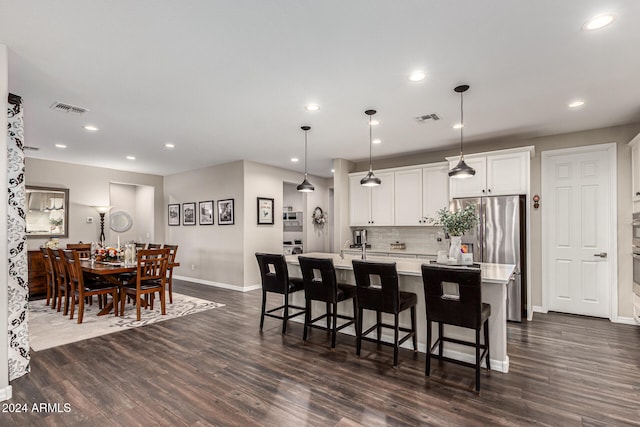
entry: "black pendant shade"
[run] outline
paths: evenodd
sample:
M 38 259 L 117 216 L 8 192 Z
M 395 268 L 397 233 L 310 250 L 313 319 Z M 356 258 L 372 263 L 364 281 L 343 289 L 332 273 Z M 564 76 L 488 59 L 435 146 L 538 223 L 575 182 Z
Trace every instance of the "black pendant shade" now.
M 450 177 L 461 178 L 466 178 L 474 176 L 476 172 L 473 168 L 466 164 L 462 156 L 457 165 L 447 173 Z
M 311 127 L 309 126 L 302 126 L 301 128 L 305 134 L 305 173 L 303 182 L 297 186 L 297 191 L 304 192 L 313 192 L 315 189 L 313 185 L 308 181 L 307 176 L 307 134 Z
M 475 170 L 465 163 L 464 159 L 463 150 L 463 126 L 464 128 L 463 120 L 464 116 L 463 109 L 463 93 L 469 89 L 469 85 L 461 85 L 454 88 L 455 93 L 460 93 L 461 102 L 460 103 L 461 114 L 460 133 L 460 159 L 457 165 L 447 173 L 450 177 L 459 179 L 464 178 L 468 178 L 474 176 L 476 172 Z
M 381 184 L 381 180 L 377 177 L 374 175 L 372 170 L 371 169 L 368 173 L 360 182 L 362 186 L 367 186 L 371 187 L 380 185 Z
M 366 110 L 365 114 L 369 116 L 369 137 L 370 143 L 369 141 L 370 149 L 370 166 L 368 174 L 363 178 L 360 182 L 362 186 L 372 187 L 377 186 L 381 184 L 381 180 L 374 175 L 372 167 L 372 127 L 371 123 L 372 119 L 372 115 L 376 114 L 376 110 Z

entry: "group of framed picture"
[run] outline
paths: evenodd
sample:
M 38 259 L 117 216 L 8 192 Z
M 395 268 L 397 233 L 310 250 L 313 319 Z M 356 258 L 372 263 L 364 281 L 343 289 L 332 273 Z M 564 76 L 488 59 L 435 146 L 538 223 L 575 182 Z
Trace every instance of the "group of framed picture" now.
M 196 213 L 196 203 L 192 202 L 179 204 L 168 204 L 168 226 L 180 226 L 182 216 L 182 225 L 188 226 L 192 225 L 196 225 L 196 214 L 198 218 L 199 225 L 214 225 L 214 200 L 198 202 L 198 209 Z M 234 199 L 217 200 L 217 209 L 218 225 L 234 225 Z

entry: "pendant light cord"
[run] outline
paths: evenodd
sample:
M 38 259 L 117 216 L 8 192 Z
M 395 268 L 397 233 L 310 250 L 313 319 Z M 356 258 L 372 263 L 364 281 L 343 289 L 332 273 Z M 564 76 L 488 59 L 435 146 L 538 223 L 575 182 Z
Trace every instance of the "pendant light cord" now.
M 460 141 L 460 151 L 461 159 L 463 159 L 463 138 L 464 120 L 463 99 L 463 92 L 460 92 L 461 100 L 460 106 L 461 112 L 461 121 L 460 132 L 461 136 Z
M 369 122 L 370 140 L 370 172 L 372 172 L 372 127 L 371 125 L 372 117 L 373 116 L 369 115 Z
M 308 131 L 306 129 L 305 131 L 305 181 L 307 178 L 307 135 Z

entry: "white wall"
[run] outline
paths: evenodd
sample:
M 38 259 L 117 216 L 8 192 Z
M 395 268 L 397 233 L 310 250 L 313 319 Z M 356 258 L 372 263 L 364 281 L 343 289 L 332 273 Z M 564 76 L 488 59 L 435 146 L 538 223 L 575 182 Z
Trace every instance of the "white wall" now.
M 155 242 L 154 229 L 155 220 L 154 205 L 154 188 L 149 186 L 134 185 L 130 184 L 110 183 L 110 204 L 112 207 L 110 213 L 121 211 L 128 213 L 132 218 L 133 225 L 129 231 L 118 233 L 110 229 L 111 239 L 117 239 L 118 234 L 122 244 L 129 241 L 149 243 Z M 104 227 L 109 227 L 108 222 Z
M 244 189 L 243 182 L 244 166 L 242 161 L 204 168 L 164 177 L 164 198 L 162 223 L 167 237 L 166 242 L 179 245 L 177 260 L 182 265 L 174 270 L 174 275 L 209 284 L 227 284 L 241 289 L 244 285 L 243 274 L 243 222 L 245 218 L 243 193 Z M 196 209 L 199 201 L 217 201 L 222 199 L 234 199 L 235 225 L 218 225 L 217 205 L 214 202 L 214 225 L 199 225 L 199 219 L 196 226 L 168 226 L 167 204 L 196 202 Z M 181 225 L 183 219 L 181 213 Z
M 7 202 L 6 197 L 7 191 L 6 187 L 7 179 L 7 158 L 6 154 L 8 149 L 7 130 L 8 86 L 8 55 L 6 46 L 0 43 L 0 107 L 2 111 L 0 114 L 0 151 L 6 155 L 0 156 L 0 175 L 4 176 L 5 190 L 0 198 L 0 242 L 7 242 Z M 0 300 L 0 334 L 3 338 L 0 341 L 0 400 L 5 400 L 11 398 L 11 388 L 9 384 L 8 353 L 8 327 L 7 323 L 8 315 L 7 299 L 8 291 L 7 287 L 8 277 L 8 258 L 7 245 L 3 243 L 0 247 L 0 279 L 0 294 L 3 296 Z
M 245 161 L 244 189 L 245 211 L 246 216 L 244 242 L 244 287 L 253 287 L 259 285 L 260 277 L 254 252 L 263 252 L 282 253 L 283 224 L 281 220 L 281 213 L 283 209 L 284 191 L 283 182 L 296 183 L 302 182 L 304 175 L 300 173 L 253 162 Z M 310 175 L 308 179 L 315 188 L 315 192 L 304 194 L 302 210 L 304 222 L 303 243 L 306 251 L 328 251 L 328 235 L 327 228 L 321 230 L 317 229 L 312 225 L 311 214 L 315 207 L 320 206 L 324 210 L 328 209 L 328 191 L 331 180 Z M 274 198 L 274 211 L 276 218 L 273 225 L 257 225 L 257 197 L 263 197 Z
M 158 227 L 163 228 L 162 221 L 162 209 L 156 214 L 154 207 L 156 206 L 155 193 L 155 188 L 147 185 L 136 185 L 135 215 L 134 218 L 135 233 L 133 239 L 138 242 L 152 243 L 158 241 L 155 237 L 155 231 L 156 223 L 159 221 Z
M 349 224 L 349 179 L 348 174 L 354 170 L 355 164 L 344 159 L 334 159 L 333 166 L 334 170 L 333 179 L 334 196 L 333 221 L 333 237 L 334 247 L 330 250 L 336 253 L 340 251 L 346 242 L 352 240 L 352 236 Z
M 162 191 L 163 177 L 156 175 L 144 174 L 45 160 L 30 158 L 26 158 L 25 180 L 27 185 L 69 188 L 69 238 L 59 240 L 63 246 L 67 243 L 81 241 L 86 242 L 97 241 L 100 233 L 100 223 L 98 214 L 93 206 L 104 205 L 110 205 L 110 189 L 111 183 L 129 183 L 133 185 L 145 185 L 153 188 L 155 198 L 153 211 L 155 227 L 154 233 L 157 241 L 164 241 L 163 213 L 166 208 L 163 203 Z M 35 250 L 48 239 L 42 238 L 28 237 L 28 250 Z M 107 242 L 115 242 L 117 233 L 110 233 L 108 213 L 105 217 L 105 234 Z M 86 217 L 93 217 L 93 224 L 86 223 Z

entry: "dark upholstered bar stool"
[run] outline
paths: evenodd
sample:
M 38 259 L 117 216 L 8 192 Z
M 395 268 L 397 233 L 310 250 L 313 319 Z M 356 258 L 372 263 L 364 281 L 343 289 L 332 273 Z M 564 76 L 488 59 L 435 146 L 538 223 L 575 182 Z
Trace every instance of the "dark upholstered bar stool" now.
M 330 331 L 332 335 L 331 348 L 334 349 L 336 344 L 336 332 L 356 322 L 357 307 L 355 298 L 356 290 L 355 286 L 337 282 L 335 270 L 332 259 L 316 258 L 299 256 L 300 267 L 303 275 L 306 305 L 306 311 L 303 340 L 307 341 L 309 327 Z M 337 302 L 353 299 L 354 317 L 337 314 Z M 326 313 L 312 320 L 311 306 L 313 300 L 325 302 L 327 309 Z M 326 318 L 326 327 L 314 323 Z M 337 327 L 337 318 L 348 321 Z M 314 273 L 318 271 L 318 276 Z
M 412 337 L 414 352 L 417 352 L 416 315 L 417 294 L 399 291 L 396 263 L 385 263 L 354 260 L 352 261 L 356 283 L 358 315 L 357 313 L 357 345 L 356 354 L 360 356 L 362 340 L 374 342 L 394 347 L 394 357 L 393 368 L 397 367 L 399 346 L 407 340 Z M 377 320 L 375 325 L 363 332 L 363 310 L 371 310 L 376 311 Z M 411 318 L 411 328 L 399 327 L 399 313 L 410 308 Z M 389 328 L 394 330 L 394 343 L 386 342 L 381 340 L 381 327 Z M 381 318 L 381 313 L 389 313 L 394 315 L 394 325 L 382 323 Z M 371 287 L 371 276 L 379 276 L 381 287 Z M 377 339 L 367 337 L 373 330 L 377 330 Z M 399 331 L 408 333 L 399 339 Z
M 255 253 L 261 274 L 262 286 L 262 305 L 260 325 L 260 330 L 263 330 L 264 317 L 267 316 L 283 320 L 282 334 L 286 334 L 287 323 L 289 319 L 300 315 L 304 313 L 304 307 L 295 306 L 289 304 L 289 294 L 303 290 L 303 282 L 301 278 L 290 278 L 284 256 L 279 254 Z M 266 306 L 267 292 L 277 293 L 283 295 L 284 299 L 284 304 L 278 307 L 266 311 Z M 282 317 L 272 313 L 279 310 L 283 310 Z M 293 314 L 289 312 L 290 307 L 300 311 Z
M 491 305 L 482 302 L 481 281 L 481 273 L 479 268 L 465 268 L 441 267 L 423 264 L 422 273 L 426 303 L 427 331 L 427 351 L 425 375 L 429 377 L 431 357 L 475 368 L 476 372 L 475 385 L 476 392 L 480 392 L 480 370 L 481 360 L 486 357 L 486 367 L 490 371 L 489 334 L 488 320 L 491 313 Z M 444 341 L 475 347 L 476 360 L 474 364 L 443 356 L 443 345 Z M 445 337 L 443 333 L 443 324 L 448 324 L 475 330 L 475 342 L 466 341 Z M 432 331 L 432 322 L 437 322 L 439 336 L 437 341 L 431 347 Z M 484 344 L 480 344 L 480 331 L 484 324 Z M 438 356 L 432 353 L 438 345 Z

